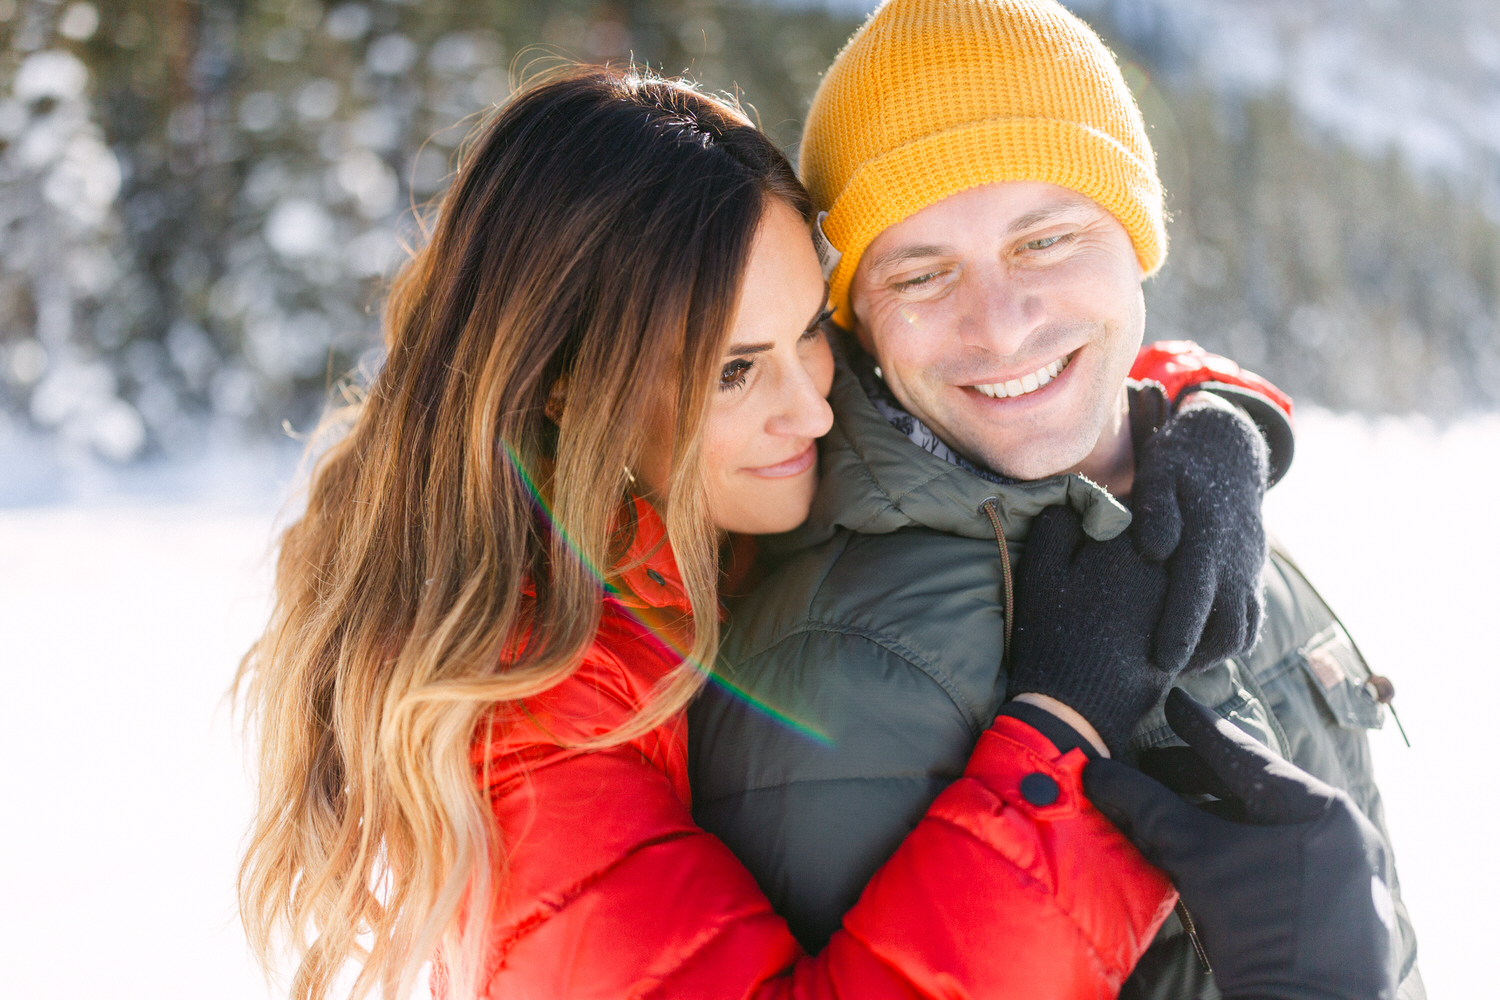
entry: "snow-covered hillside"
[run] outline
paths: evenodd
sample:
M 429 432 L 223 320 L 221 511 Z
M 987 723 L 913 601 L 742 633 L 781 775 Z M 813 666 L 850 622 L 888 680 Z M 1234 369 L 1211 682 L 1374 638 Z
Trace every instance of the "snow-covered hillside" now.
M 248 461 L 218 466 L 239 487 L 189 493 L 190 474 L 58 491 L 55 502 L 0 510 L 0 796 L 6 804 L 0 831 L 0 980 L 5 995 L 40 1000 L 129 995 L 162 1000 L 259 1000 L 267 991 L 246 957 L 234 913 L 231 885 L 248 808 L 248 787 L 225 696 L 237 661 L 265 616 L 271 542 L 285 467 Z M 1378 422 L 1309 410 L 1301 416 L 1298 458 L 1289 478 L 1267 498 L 1267 519 L 1343 616 L 1375 669 L 1394 678 L 1411 750 L 1390 726 L 1372 736 L 1408 902 L 1421 938 L 1421 962 L 1433 997 L 1478 997 L 1494 987 L 1487 950 L 1500 874 L 1488 858 L 1499 811 L 1487 782 L 1492 681 L 1500 659 L 1484 624 L 1500 602 L 1500 538 L 1487 522 L 1500 481 L 1500 415 L 1477 418 L 1441 430 L 1418 420 Z

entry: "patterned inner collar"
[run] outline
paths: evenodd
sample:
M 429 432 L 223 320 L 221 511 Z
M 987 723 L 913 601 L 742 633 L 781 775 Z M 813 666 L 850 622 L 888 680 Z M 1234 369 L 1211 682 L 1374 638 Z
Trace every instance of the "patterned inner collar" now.
M 1022 481 L 1004 475 L 972 462 L 953 450 L 919 419 L 907 412 L 897 400 L 878 371 L 873 358 L 856 344 L 851 343 L 848 350 L 851 364 L 867 396 L 880 414 L 896 429 L 926 451 L 987 481 L 998 484 L 1014 484 Z M 1157 382 L 1128 380 L 1130 423 L 1133 444 L 1137 448 L 1164 424 L 1173 409 L 1163 387 Z
M 998 484 L 1012 484 L 1019 481 L 972 462 L 956 452 L 944 442 L 923 422 L 905 410 L 896 399 L 878 371 L 872 357 L 856 345 L 850 351 L 853 368 L 867 396 L 880 414 L 896 429 L 926 451 L 987 481 Z

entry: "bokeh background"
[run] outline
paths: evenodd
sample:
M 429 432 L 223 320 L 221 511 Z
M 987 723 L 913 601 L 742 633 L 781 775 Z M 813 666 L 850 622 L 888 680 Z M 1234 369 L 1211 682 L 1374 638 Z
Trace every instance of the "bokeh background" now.
M 527 72 L 564 58 L 646 65 L 743 96 L 769 134 L 794 151 L 803 112 L 824 67 L 864 12 L 863 3 L 537 2 L 530 0 L 376 0 L 322 4 L 314 0 L 0 0 L 0 407 L 9 422 L 116 461 L 201 449 L 211 424 L 260 438 L 314 422 L 328 385 L 378 342 L 380 287 L 418 232 L 415 209 L 442 192 L 465 134 Z M 1073 6 L 1115 45 L 1152 127 L 1172 210 L 1172 266 L 1148 287 L 1154 336 L 1190 336 L 1257 368 L 1304 401 L 1346 410 L 1450 416 L 1500 405 L 1500 6 L 1486 0 L 1075 0 Z
M 378 368 L 381 291 L 454 169 L 464 136 L 529 73 L 567 59 L 641 65 L 740 96 L 762 127 L 793 155 L 805 109 L 826 65 L 873 4 L 861 1 L 530 0 L 0 0 L 0 637 L 0 991 L 24 997 L 266 995 L 241 946 L 229 892 L 248 800 L 232 718 L 222 698 L 236 661 L 264 619 L 274 529 L 294 512 L 299 443 L 342 378 L 366 378 Z M 1412 750 L 1388 727 L 1372 736 L 1432 995 L 1481 995 L 1494 987 L 1485 960 L 1500 879 L 1488 853 L 1499 812 L 1483 781 L 1496 653 L 1482 629 L 1500 598 L 1492 514 L 1500 455 L 1500 4 L 1474 0 L 1071 0 L 1116 50 L 1148 121 L 1169 195 L 1171 258 L 1147 287 L 1149 339 L 1189 337 L 1274 379 L 1300 404 L 1298 464 L 1267 501 L 1267 516 L 1342 614 L 1376 670 L 1394 677 Z

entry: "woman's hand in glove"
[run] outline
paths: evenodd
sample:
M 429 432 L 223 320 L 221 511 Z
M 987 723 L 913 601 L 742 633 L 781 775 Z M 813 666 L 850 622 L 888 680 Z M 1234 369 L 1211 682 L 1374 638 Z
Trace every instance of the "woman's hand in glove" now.
M 1160 617 L 1168 582 L 1165 565 L 1141 557 L 1126 534 L 1102 543 L 1085 536 L 1079 515 L 1068 506 L 1051 506 L 1033 520 L 1018 575 L 1008 686 L 1009 695 L 1038 694 L 1053 698 L 1079 713 L 1093 726 L 1112 753 L 1121 749 L 1140 717 L 1155 704 L 1174 677 L 1153 664 L 1150 653 L 1153 627 Z
M 1269 455 L 1266 443 L 1253 421 L 1236 406 L 1200 391 L 1189 396 L 1164 426 L 1139 446 L 1130 505 L 1135 517 L 1130 531 L 1139 551 L 1148 559 L 1168 563 L 1170 582 L 1161 619 L 1155 630 L 1152 658 L 1167 673 L 1199 669 L 1252 647 L 1262 621 L 1261 573 L 1266 557 L 1266 540 L 1261 518 L 1261 503 L 1266 486 Z
M 1202 808 L 1190 805 L 1172 789 L 1116 760 L 1092 760 L 1083 772 L 1086 794 L 1154 864 L 1168 873 L 1192 917 L 1225 1000 L 1372 1000 L 1394 996 L 1393 973 L 1388 964 L 1395 924 L 1387 857 L 1379 833 L 1346 795 L 1289 764 L 1178 689 L 1169 693 L 1165 713 L 1174 731 L 1190 745 L 1144 753 L 1141 768 L 1153 770 L 1184 794 L 1212 794 L 1219 799 Z

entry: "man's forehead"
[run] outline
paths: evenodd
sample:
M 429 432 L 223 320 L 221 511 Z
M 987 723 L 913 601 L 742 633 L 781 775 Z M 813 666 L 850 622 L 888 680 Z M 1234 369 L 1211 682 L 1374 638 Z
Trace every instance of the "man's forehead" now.
M 965 229 L 976 226 L 986 232 L 1014 235 L 1071 213 L 1105 211 L 1098 203 L 1082 194 L 1057 185 L 1034 182 L 1000 182 L 966 190 L 934 203 L 882 231 L 872 242 L 861 264 L 868 270 L 882 270 L 911 260 L 955 255 L 961 252 L 959 242 L 949 237 L 952 222 L 959 221 Z M 934 233 L 941 225 L 945 233 Z

